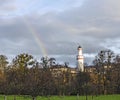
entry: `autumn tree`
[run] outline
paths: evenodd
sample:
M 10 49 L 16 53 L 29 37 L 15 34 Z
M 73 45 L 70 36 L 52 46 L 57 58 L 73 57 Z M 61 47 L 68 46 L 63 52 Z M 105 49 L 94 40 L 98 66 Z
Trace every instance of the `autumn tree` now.
M 56 59 L 52 57 L 51 58 L 47 57 L 42 57 L 41 60 L 42 61 L 41 64 L 44 69 L 49 68 L 56 64 L 56 61 L 55 63 Z
M 25 81 L 25 88 L 26 86 L 25 90 L 26 88 L 26 93 L 31 96 L 32 96 L 32 99 L 35 100 L 36 100 L 36 98 L 37 96 L 42 94 L 42 84 L 41 86 L 42 82 L 42 77 L 41 79 L 42 75 L 42 69 L 37 66 L 37 63 L 36 66 L 30 68 L 29 71 L 29 72 L 27 76 L 27 81 Z
M 0 55 L 0 69 L 3 73 L 4 72 L 8 64 L 7 57 L 4 55 Z
M 13 60 L 13 65 L 16 67 L 18 67 L 22 70 L 24 70 L 24 68 L 30 67 L 34 64 L 35 60 L 34 61 L 33 56 L 26 53 L 22 53 L 24 54 L 17 55 Z
M 42 80 L 42 85 L 41 83 L 42 87 L 42 94 L 46 96 L 49 95 L 50 95 L 54 92 L 55 86 L 54 82 L 55 84 L 53 77 L 50 67 L 52 67 L 55 63 L 55 58 L 42 57 L 41 59 L 42 63 L 41 61 L 42 69 L 42 78 L 41 76 Z M 51 91 L 52 90 L 54 91 Z
M 7 84 L 5 84 L 6 82 L 6 75 L 5 75 L 8 65 L 7 57 L 4 55 L 0 55 L 0 93 L 6 94 L 5 95 L 4 99 L 6 100 L 7 88 Z
M 96 68 L 98 77 L 98 89 L 99 87 L 98 91 L 99 90 L 102 88 L 104 89 L 102 90 L 104 95 L 105 94 L 107 93 L 107 87 L 110 82 L 110 75 L 112 64 L 114 57 L 114 52 L 110 50 L 101 50 L 95 58 L 95 60 L 93 62 Z M 102 84 L 102 87 L 101 86 Z
M 117 55 L 116 56 L 114 60 L 114 65 L 112 69 L 112 77 L 111 75 L 112 79 L 112 83 L 114 86 L 113 91 L 114 89 L 114 93 L 116 93 L 120 94 L 120 55 L 119 54 Z
M 53 66 L 57 63 L 55 62 L 56 60 L 56 59 L 52 57 L 53 58 L 49 58 L 49 62 L 51 68 Z
M 76 81 L 75 86 L 76 84 L 76 89 L 77 91 L 76 92 L 81 95 L 88 94 L 86 92 L 89 90 L 86 90 L 89 82 L 90 81 L 90 77 L 88 73 L 86 72 L 78 72 L 76 76 Z
M 14 71 L 15 69 L 16 75 L 15 77 L 17 78 L 13 78 L 16 79 L 18 83 L 15 84 L 14 82 L 15 82 L 13 79 L 13 83 L 17 86 L 15 87 L 18 88 L 20 94 L 25 94 L 25 90 L 26 92 L 25 87 L 26 84 L 23 84 L 28 80 L 27 76 L 29 72 L 29 68 L 33 66 L 34 66 L 35 62 L 35 61 L 32 55 L 26 54 L 28 53 L 25 53 L 18 55 L 13 59 L 12 64 L 12 71 Z

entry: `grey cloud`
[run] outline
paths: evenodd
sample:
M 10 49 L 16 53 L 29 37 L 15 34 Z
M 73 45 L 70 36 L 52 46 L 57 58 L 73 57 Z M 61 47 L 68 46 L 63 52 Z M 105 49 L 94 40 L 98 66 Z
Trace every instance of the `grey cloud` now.
M 0 5 L 1 5 L 11 2 L 16 1 L 14 0 L 0 0 Z
M 98 1 L 94 0 L 85 0 L 82 6 L 75 6 L 70 9 L 60 12 L 53 12 L 55 11 L 48 12 L 44 14 L 33 13 L 30 15 L 26 15 L 18 17 L 19 18 L 5 19 L 8 21 L 4 21 L 1 19 L 4 23 L 0 25 L 0 38 L 8 40 L 8 41 L 3 40 L 1 44 L 0 45 L 2 48 L 2 44 L 6 44 L 6 46 L 2 49 L 7 49 L 7 47 L 11 50 L 5 52 L 12 53 L 19 51 L 19 52 L 26 51 L 31 53 L 35 55 L 39 55 L 41 52 L 39 48 L 38 50 L 38 46 L 35 42 L 34 37 L 33 37 L 29 28 L 33 28 L 31 29 L 36 32 L 41 39 L 46 48 L 49 55 L 57 55 L 55 56 L 61 55 L 61 57 L 56 58 L 60 61 L 66 61 L 75 62 L 75 58 L 77 54 L 77 47 L 79 43 L 83 48 L 83 53 L 88 54 L 93 54 L 95 55 L 99 50 L 113 47 L 113 45 L 111 45 L 112 41 L 106 42 L 106 40 L 109 40 L 114 39 L 118 40 L 120 39 L 120 35 L 119 34 L 120 30 L 119 25 L 120 27 L 120 13 L 117 11 L 120 10 L 119 4 L 119 0 L 107 0 L 102 0 Z M 94 57 L 88 57 L 87 55 L 86 59 L 85 57 L 86 61 L 91 62 L 93 58 Z M 118 43 L 114 43 L 114 47 L 120 48 L 116 45 L 120 42 L 116 42 Z M 21 47 L 21 50 L 17 49 Z M 18 43 L 18 45 L 16 44 L 14 43 Z M 112 46 L 108 46 L 108 44 L 110 45 Z M 11 46 L 15 46 L 13 47 L 9 47 Z M 10 46 L 7 45 L 8 43 Z
M 10 13 L 14 12 L 17 8 L 15 4 L 15 0 L 0 0 L 0 18 L 4 17 L 4 16 L 8 17 Z

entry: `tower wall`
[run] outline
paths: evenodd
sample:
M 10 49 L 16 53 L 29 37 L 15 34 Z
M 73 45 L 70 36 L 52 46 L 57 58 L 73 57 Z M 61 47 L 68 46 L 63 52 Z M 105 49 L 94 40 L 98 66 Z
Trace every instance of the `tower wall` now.
M 83 72 L 84 70 L 84 58 L 82 53 L 82 49 L 79 45 L 78 50 L 77 61 L 77 65 L 78 71 L 79 71 Z

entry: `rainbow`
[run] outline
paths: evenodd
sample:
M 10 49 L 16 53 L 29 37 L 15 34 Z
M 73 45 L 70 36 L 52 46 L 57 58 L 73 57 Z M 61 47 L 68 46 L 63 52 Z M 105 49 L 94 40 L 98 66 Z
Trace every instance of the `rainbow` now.
M 43 44 L 41 37 L 40 39 L 40 35 L 38 35 L 38 33 L 29 21 L 25 18 L 23 18 L 23 20 L 29 31 L 34 38 L 35 41 L 39 47 L 43 55 L 43 56 L 47 56 L 47 51 L 44 45 L 44 42 Z

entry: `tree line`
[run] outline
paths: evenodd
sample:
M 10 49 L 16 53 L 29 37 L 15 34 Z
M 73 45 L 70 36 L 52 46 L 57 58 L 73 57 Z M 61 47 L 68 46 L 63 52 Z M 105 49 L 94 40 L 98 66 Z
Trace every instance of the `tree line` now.
M 85 70 L 85 72 L 77 72 L 73 74 L 71 74 L 71 67 L 70 69 L 68 63 L 62 64 L 64 65 L 58 64 L 57 65 L 55 58 L 42 57 L 40 62 L 36 61 L 33 57 L 33 56 L 26 53 L 20 54 L 15 57 L 12 61 L 13 62 L 9 63 L 7 57 L 4 55 L 0 55 L 0 94 L 9 95 L 27 95 L 31 96 L 33 100 L 39 95 L 40 96 L 61 95 L 86 95 L 86 98 L 88 94 L 91 95 L 110 94 L 120 94 L 120 55 L 115 55 L 113 51 L 109 50 L 101 50 L 96 56 L 93 62 L 93 66 L 91 67 L 88 66 L 84 69 L 88 69 L 90 70 Z M 61 71 L 55 70 L 51 70 L 54 69 L 60 69 L 58 68 L 63 68 L 67 70 L 63 70 Z
M 118 54 L 116 55 L 113 51 L 109 50 L 101 50 L 95 58 L 93 62 L 94 64 L 94 66 L 96 69 L 94 73 L 92 73 L 93 78 L 92 78 L 94 82 L 93 83 L 93 87 L 97 90 L 93 92 L 96 92 L 98 94 L 120 94 L 120 55 Z

